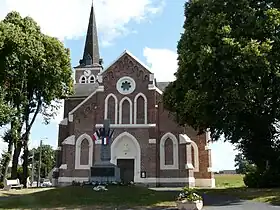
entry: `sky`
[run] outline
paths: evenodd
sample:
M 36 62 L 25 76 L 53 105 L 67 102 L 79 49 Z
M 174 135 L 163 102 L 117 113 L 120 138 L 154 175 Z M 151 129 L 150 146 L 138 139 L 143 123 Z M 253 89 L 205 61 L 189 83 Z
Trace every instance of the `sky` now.
M 104 61 L 105 68 L 121 54 L 125 50 L 129 51 L 150 67 L 155 76 L 158 81 L 170 81 L 174 80 L 174 73 L 177 68 L 177 55 L 176 51 L 177 43 L 183 30 L 184 14 L 184 6 L 185 0 L 94 0 L 94 4 L 99 37 L 100 53 Z M 72 66 L 77 66 L 82 56 L 92 1 L 91 0 L 0 0 L 0 21 L 11 11 L 17 11 L 23 16 L 30 16 L 40 25 L 43 33 L 56 37 L 62 41 L 66 47 L 70 49 Z M 61 107 L 56 118 L 52 120 L 50 124 L 44 126 L 42 117 L 38 117 L 31 131 L 31 138 L 30 147 L 37 147 L 42 138 L 44 144 L 49 144 L 57 149 L 58 125 L 62 119 L 63 111 L 63 107 Z M 212 162 L 214 170 L 234 169 L 234 158 L 237 151 L 234 151 L 234 147 L 221 139 L 221 141 L 211 144 L 212 152 Z M 0 141 L 0 150 L 5 149 L 6 145 Z

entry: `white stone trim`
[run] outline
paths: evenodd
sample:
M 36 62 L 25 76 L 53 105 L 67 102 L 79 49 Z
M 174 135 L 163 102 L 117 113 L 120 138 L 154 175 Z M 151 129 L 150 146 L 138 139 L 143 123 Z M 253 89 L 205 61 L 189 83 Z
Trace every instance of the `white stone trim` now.
M 176 137 L 172 133 L 168 132 L 169 133 L 164 134 L 161 139 L 160 142 L 160 169 L 163 170 L 169 170 L 178 169 L 179 167 L 179 162 L 178 145 L 178 141 Z M 165 165 L 165 141 L 169 138 L 172 140 L 173 144 L 173 165 Z
M 206 142 L 210 141 L 211 139 L 211 133 L 209 129 L 207 129 L 206 134 Z
M 208 167 L 207 170 L 209 172 L 214 172 L 213 168 L 212 167 Z
M 195 179 L 195 186 L 198 187 L 206 187 L 215 188 L 215 178 L 210 178 L 212 179 Z
M 88 80 L 87 82 L 87 79 L 85 75 L 81 75 L 79 79 L 79 83 L 82 84 L 87 84 Z M 82 82 L 83 79 L 84 82 Z
M 68 125 L 68 120 L 69 119 L 65 118 L 58 124 L 61 125 Z
M 123 76 L 125 77 L 122 77 L 118 80 L 116 84 L 116 88 L 120 94 L 124 95 L 128 95 L 134 92 L 136 88 L 136 83 L 134 79 L 128 76 Z M 131 85 L 130 89 L 128 91 L 124 91 L 123 87 L 122 89 L 122 83 L 125 82 L 129 82 Z
M 185 165 L 185 169 L 188 169 L 193 170 L 194 168 L 192 163 L 188 163 L 186 164 Z
M 186 144 L 186 162 L 185 169 L 191 170 L 195 169 L 194 168 L 192 161 L 192 148 L 191 144 Z
M 66 170 L 67 168 L 67 164 L 62 164 L 59 168 L 59 169 Z
M 148 90 L 154 90 L 160 94 L 161 96 L 163 93 L 159 88 L 154 85 L 156 84 L 149 84 L 148 86 Z
M 199 172 L 199 152 L 197 144 L 193 141 L 190 142 L 192 143 L 190 143 L 192 147 L 194 150 L 194 172 Z
M 132 115 L 133 117 L 132 108 L 132 101 L 127 96 L 121 99 L 123 100 L 120 101 L 119 108 L 119 124 L 122 124 L 122 108 L 123 108 L 122 106 L 124 101 L 127 100 L 129 103 L 130 108 L 129 119 L 129 123 L 132 124 Z
M 195 182 L 195 178 L 194 177 L 178 178 L 140 178 L 140 177 L 136 179 L 135 182 L 140 183 L 155 183 L 157 182 L 162 183 L 193 183 Z M 59 183 L 72 183 L 73 181 L 77 181 L 81 182 L 85 181 L 89 181 L 89 177 L 59 177 L 58 180 Z
M 199 152 L 197 144 L 193 141 L 185 134 L 179 134 L 180 142 L 180 144 L 186 143 L 187 144 L 186 147 L 187 157 L 191 157 L 192 156 L 188 156 L 188 153 L 191 153 L 191 148 L 192 147 L 194 150 L 194 172 L 199 172 Z M 187 164 L 191 164 L 190 160 L 187 158 Z M 190 148 L 189 145 L 191 145 L 191 146 Z
M 134 181 L 137 183 L 157 183 L 155 182 L 164 183 L 195 183 L 195 178 L 193 177 L 177 178 L 162 178 L 151 177 L 147 178 L 139 178 Z
M 113 128 L 152 128 L 156 127 L 156 124 L 111 124 L 110 127 Z M 98 128 L 103 128 L 103 124 L 96 124 L 95 127 Z
M 112 93 L 110 93 L 110 95 L 109 93 L 105 99 L 105 104 L 104 115 L 104 119 L 107 119 L 108 117 L 108 102 L 111 96 L 112 98 L 113 96 L 115 103 L 115 116 L 114 123 L 117 124 L 118 112 L 118 100 L 116 96 Z
M 103 81 L 103 76 L 98 74 L 97 77 L 97 81 L 100 83 L 104 82 Z
M 149 139 L 149 144 L 156 144 L 156 139 Z
M 94 95 L 98 92 L 104 92 L 104 86 L 98 86 L 98 88 L 94 91 L 85 99 L 73 109 L 73 110 L 69 112 L 68 117 L 69 122 L 73 122 L 73 113 L 77 110 L 84 104 Z
M 109 65 L 108 66 L 105 70 L 100 73 L 102 74 L 108 70 L 109 68 L 110 70 L 110 67 L 114 65 L 120 58 L 126 54 L 130 56 L 131 57 L 142 66 L 147 70 L 150 72 L 152 72 L 150 68 L 142 62 L 135 56 L 130 52 L 127 50 L 125 50 L 122 54 Z
M 100 71 L 101 67 L 92 67 L 88 68 L 87 66 L 87 68 L 79 67 L 74 67 L 75 71 L 83 71 L 87 70 L 96 71 Z
M 62 143 L 62 145 L 75 145 L 75 135 L 70 135 L 72 136 L 68 136 Z
M 191 139 L 185 134 L 179 134 L 179 138 L 180 144 L 190 144 L 191 143 Z
M 91 165 L 92 167 L 93 155 L 93 141 L 91 137 L 87 134 L 85 133 L 81 135 L 80 135 L 76 142 L 75 151 L 75 169 L 90 169 Z M 89 144 L 89 148 L 88 163 L 87 165 L 82 165 L 80 164 L 81 150 L 81 144 L 84 139 L 86 139 L 87 140 Z
M 134 124 L 137 124 L 137 102 L 139 97 L 143 97 L 144 101 L 144 124 L 147 124 L 147 100 L 146 96 L 142 93 L 139 93 L 135 96 L 134 101 Z
M 121 158 L 122 159 L 134 159 L 134 180 L 136 180 L 140 178 L 141 166 L 141 148 L 137 140 L 134 136 L 127 132 L 122 132 L 124 133 L 119 134 L 114 140 L 111 145 L 111 163 L 117 165 L 117 159 Z M 130 157 L 124 156 L 126 157 L 117 157 L 116 155 L 116 151 L 115 147 L 117 146 L 118 141 L 122 139 L 124 137 L 128 137 L 133 142 L 135 147 L 137 151 L 134 157 L 128 156 Z
M 72 183 L 74 181 L 82 182 L 85 181 L 89 181 L 89 177 L 59 177 L 58 180 L 59 183 Z
M 69 122 L 73 122 L 73 114 L 69 114 L 68 116 L 68 120 Z
M 208 145 L 206 145 L 205 148 L 205 150 L 211 150 L 210 146 Z
M 154 74 L 152 72 L 149 76 L 149 81 L 152 82 L 154 81 Z

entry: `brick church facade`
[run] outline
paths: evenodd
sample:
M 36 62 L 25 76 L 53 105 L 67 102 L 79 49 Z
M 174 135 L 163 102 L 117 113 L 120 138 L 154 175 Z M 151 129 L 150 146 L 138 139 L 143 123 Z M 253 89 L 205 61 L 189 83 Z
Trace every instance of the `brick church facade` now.
M 157 82 L 152 71 L 129 52 L 125 50 L 108 68 L 103 69 L 100 61 L 97 32 L 94 11 L 92 6 L 89 22 L 83 58 L 75 69 L 75 77 L 74 94 L 66 99 L 64 103 L 64 118 L 59 125 L 57 160 L 56 163 L 57 181 L 59 185 L 67 185 L 75 181 L 85 181 L 89 180 L 91 166 L 100 159 L 100 145 L 93 141 L 92 137 L 95 130 L 103 126 L 104 119 L 110 119 L 111 127 L 115 129 L 111 143 L 111 163 L 118 165 L 121 171 L 121 179 L 130 180 L 136 183 L 161 186 L 188 186 L 215 187 L 215 181 L 211 167 L 211 151 L 207 143 L 210 137 L 208 132 L 198 136 L 196 131 L 190 127 L 179 127 L 167 111 L 163 108 L 162 99 L 163 91 L 169 82 Z

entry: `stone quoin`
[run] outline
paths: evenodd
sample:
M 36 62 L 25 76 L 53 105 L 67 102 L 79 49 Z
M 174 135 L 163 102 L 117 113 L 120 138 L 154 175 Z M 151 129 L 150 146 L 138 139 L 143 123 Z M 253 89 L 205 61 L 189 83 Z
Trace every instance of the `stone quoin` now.
M 207 143 L 210 137 L 208 131 L 198 136 L 196 131 L 188 126 L 182 127 L 177 124 L 167 110 L 164 109 L 162 102 L 162 95 L 169 82 L 157 82 L 151 70 L 128 51 L 124 51 L 109 67 L 103 69 L 99 52 L 97 31 L 94 10 L 92 5 L 83 57 L 75 70 L 75 82 L 74 87 L 75 93 L 67 98 L 64 103 L 64 117 L 59 125 L 58 144 L 55 177 L 58 185 L 70 185 L 74 181 L 89 181 L 92 166 L 100 159 L 100 144 L 93 140 L 93 133 L 99 128 L 103 127 L 104 119 L 110 119 L 110 127 L 115 130 L 110 143 L 111 155 L 111 162 L 120 168 L 120 178 L 125 181 L 133 181 L 137 183 L 152 186 L 180 186 L 215 187 L 215 181 L 211 166 L 211 151 Z

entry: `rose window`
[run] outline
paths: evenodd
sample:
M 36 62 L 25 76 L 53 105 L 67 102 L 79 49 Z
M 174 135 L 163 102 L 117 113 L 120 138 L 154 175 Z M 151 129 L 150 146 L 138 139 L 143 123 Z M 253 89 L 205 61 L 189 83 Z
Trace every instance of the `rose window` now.
M 126 95 L 129 94 L 130 94 L 135 90 L 136 86 L 135 82 L 132 78 L 128 77 L 123 77 L 119 79 L 116 85 L 117 90 L 122 94 Z

